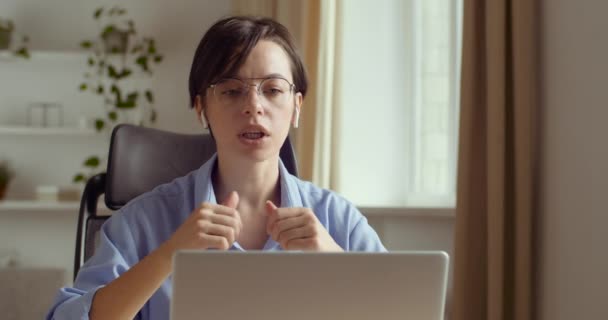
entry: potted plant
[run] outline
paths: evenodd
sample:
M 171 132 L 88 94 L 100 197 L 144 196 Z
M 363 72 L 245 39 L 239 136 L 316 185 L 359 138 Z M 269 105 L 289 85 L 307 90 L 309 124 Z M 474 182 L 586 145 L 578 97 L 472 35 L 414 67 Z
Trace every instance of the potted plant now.
M 0 17 L 0 50 L 9 50 L 16 56 L 28 59 L 30 56 L 29 51 L 27 47 L 27 43 L 29 42 L 29 38 L 24 35 L 21 39 L 21 44 L 17 46 L 17 48 L 13 50 L 11 48 L 13 33 L 15 29 L 14 24 L 12 20 Z
M 79 91 L 92 93 L 100 97 L 103 102 L 105 116 L 94 119 L 95 130 L 108 132 L 119 123 L 131 123 L 139 125 L 153 124 L 156 120 L 157 114 L 154 108 L 154 94 L 148 83 L 143 85 L 140 79 L 152 76 L 154 71 L 153 67 L 161 63 L 164 57 L 157 51 L 155 38 L 139 36 L 133 20 L 127 18 L 127 12 L 123 7 L 115 6 L 109 8 L 101 7 L 95 10 L 93 18 L 98 24 L 100 32 L 96 38 L 82 41 L 79 46 L 88 52 L 87 61 L 87 71 L 84 75 L 84 80 L 79 87 Z M 78 172 L 73 178 L 73 182 L 84 182 L 98 171 L 99 166 L 102 162 L 98 156 L 91 156 L 84 160 L 83 165 L 89 173 Z
M 5 50 L 9 48 L 12 36 L 12 33 L 14 29 L 14 25 L 12 21 L 6 19 L 0 18 L 0 50 Z
M 4 197 L 8 188 L 8 186 L 14 175 L 14 174 L 8 162 L 6 161 L 0 161 L 0 199 L 1 201 Z

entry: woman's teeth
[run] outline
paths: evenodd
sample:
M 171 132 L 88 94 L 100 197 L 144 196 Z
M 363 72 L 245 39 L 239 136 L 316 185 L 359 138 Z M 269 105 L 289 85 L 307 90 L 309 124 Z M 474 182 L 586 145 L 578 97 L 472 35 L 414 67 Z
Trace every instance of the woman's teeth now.
M 244 133 L 241 135 L 245 138 L 250 139 L 258 139 L 263 137 L 264 135 L 264 133 L 260 132 L 247 132 L 249 133 Z

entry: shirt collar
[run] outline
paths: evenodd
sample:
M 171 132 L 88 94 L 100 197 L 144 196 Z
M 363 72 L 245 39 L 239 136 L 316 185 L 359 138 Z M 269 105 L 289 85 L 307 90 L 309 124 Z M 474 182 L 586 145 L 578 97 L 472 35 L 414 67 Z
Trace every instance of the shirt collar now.
M 195 186 L 194 205 L 195 207 L 199 205 L 203 202 L 207 202 L 217 204 L 217 199 L 216 199 L 211 177 L 217 161 L 217 152 L 202 166 L 198 170 L 196 174 Z M 302 200 L 298 191 L 297 182 L 297 178 L 290 174 L 283 163 L 281 159 L 279 159 L 279 174 L 281 194 L 281 202 L 280 207 L 302 207 Z

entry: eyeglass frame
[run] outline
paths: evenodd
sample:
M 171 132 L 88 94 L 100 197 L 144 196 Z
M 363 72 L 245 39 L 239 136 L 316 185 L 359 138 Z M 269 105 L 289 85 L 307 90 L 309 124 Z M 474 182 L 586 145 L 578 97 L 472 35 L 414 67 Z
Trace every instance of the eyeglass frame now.
M 213 94 L 214 98 L 219 99 L 219 98 L 216 94 L 215 89 L 219 83 L 228 80 L 236 80 L 240 81 L 247 87 L 247 91 L 245 95 L 249 93 L 250 87 L 256 87 L 256 90 L 258 97 L 262 95 L 262 92 L 260 91 L 262 83 L 265 81 L 275 79 L 281 79 L 286 81 L 289 85 L 289 93 L 293 95 L 295 92 L 296 85 L 283 77 L 277 76 L 269 76 L 271 77 L 253 78 L 243 78 L 231 77 L 223 78 L 211 84 L 206 88 L 213 89 Z M 262 80 L 258 84 L 250 83 L 244 80 Z

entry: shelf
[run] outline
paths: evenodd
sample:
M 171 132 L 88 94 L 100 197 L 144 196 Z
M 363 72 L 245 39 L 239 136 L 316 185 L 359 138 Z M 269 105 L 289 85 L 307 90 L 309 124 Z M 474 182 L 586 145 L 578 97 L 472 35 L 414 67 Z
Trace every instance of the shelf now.
M 47 201 L 25 200 L 0 200 L 0 212 L 59 212 L 72 213 L 77 216 L 80 205 L 80 201 Z M 109 212 L 109 209 L 99 206 L 98 211 Z
M 11 62 L 20 61 L 26 62 L 32 59 L 43 59 L 47 58 L 56 59 L 56 58 L 63 59 L 78 58 L 83 59 L 89 55 L 90 53 L 86 51 L 82 50 L 67 51 L 49 50 L 29 50 L 30 56 L 30 59 L 24 58 L 16 55 L 10 50 L 5 49 L 0 51 L 0 61 L 7 61 Z
M 15 55 L 11 52 L 5 49 L 4 50 L 0 50 L 0 62 L 6 61 L 7 62 L 11 62 L 20 59 L 19 57 L 13 56 Z
M 80 203 L 76 201 L 45 201 L 23 200 L 4 200 L 0 202 L 0 211 L 39 211 L 43 210 L 56 211 L 78 211 Z
M 0 134 L 28 135 L 57 135 L 61 136 L 68 135 L 80 135 L 82 136 L 95 135 L 96 131 L 93 129 L 84 129 L 73 127 L 39 127 L 17 126 L 12 126 L 0 125 Z

